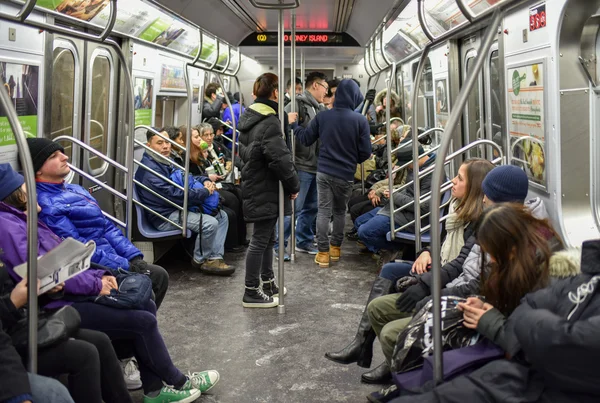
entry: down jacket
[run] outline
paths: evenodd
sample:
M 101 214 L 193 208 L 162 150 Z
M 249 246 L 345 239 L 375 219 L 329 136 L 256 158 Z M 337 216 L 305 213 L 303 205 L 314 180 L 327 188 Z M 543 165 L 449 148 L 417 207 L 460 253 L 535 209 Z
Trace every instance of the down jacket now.
M 600 295 L 598 288 L 600 277 L 600 240 L 583 242 L 581 259 L 581 274 L 560 280 L 548 287 L 527 295 L 506 322 L 504 347 L 513 359 L 494 361 L 467 376 L 460 377 L 417 396 L 406 396 L 394 399 L 395 403 L 408 403 L 472 401 L 475 395 L 479 401 L 492 402 L 553 403 L 579 403 L 596 402 L 600 401 L 600 386 L 597 375 L 600 371 Z
M 317 172 L 319 147 L 319 143 L 317 141 L 309 146 L 304 145 L 299 141 L 295 141 L 295 162 L 298 170 L 316 174 Z M 302 118 L 306 119 L 303 122 L 299 122 L 303 127 L 307 127 L 310 121 L 315 118 L 318 113 L 325 110 L 323 106 L 319 104 L 309 91 L 305 90 L 303 93 L 296 96 L 297 109 L 299 114 L 298 119 Z M 284 111 L 291 112 L 291 104 L 288 104 Z
M 27 261 L 27 215 L 23 212 L 16 209 L 0 201 L 0 226 L 3 230 L 3 234 L 0 238 L 0 262 L 7 271 L 15 283 L 21 281 L 21 277 L 13 271 L 14 267 Z M 76 295 L 99 295 L 102 288 L 101 278 L 107 271 L 90 268 L 65 282 L 64 293 Z M 62 240 L 56 235 L 40 220 L 38 226 L 38 254 L 43 255 L 57 246 Z M 55 300 L 44 306 L 49 309 L 53 309 L 70 304 L 70 302 L 62 300 Z
M 97 202 L 82 186 L 63 183 L 58 184 L 42 182 L 38 182 L 36 186 L 38 194 L 38 202 L 42 209 L 38 218 L 45 223 L 54 233 L 63 239 L 71 237 L 84 243 L 93 240 L 96 244 L 96 250 L 92 258 L 92 262 L 114 269 L 121 268 L 129 270 L 129 261 L 142 254 L 114 224 L 104 216 L 102 211 Z
M 275 109 L 276 103 L 266 100 L 257 99 L 242 115 L 239 122 L 240 140 L 240 156 L 245 165 L 242 171 L 242 188 L 244 217 L 247 222 L 252 222 L 276 218 L 279 210 L 279 180 L 283 185 L 285 196 L 285 215 L 291 215 L 291 206 L 290 195 L 300 191 L 299 179 L 290 152 L 283 138 L 280 128 L 280 121 L 277 117 Z

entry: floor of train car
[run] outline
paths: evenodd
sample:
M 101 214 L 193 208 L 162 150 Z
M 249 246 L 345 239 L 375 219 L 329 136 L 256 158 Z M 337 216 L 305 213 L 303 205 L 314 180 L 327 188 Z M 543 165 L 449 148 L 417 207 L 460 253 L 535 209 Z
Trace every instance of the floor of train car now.
M 354 335 L 372 283 L 376 276 L 376 262 L 369 256 L 359 255 L 355 243 L 345 240 L 342 250 L 342 259 L 327 269 L 319 269 L 313 261 L 314 257 L 299 252 L 294 263 L 286 263 L 285 281 L 288 292 L 285 299 L 286 314 L 278 314 L 277 309 L 248 309 L 241 306 L 243 290 L 245 253 L 227 254 L 226 261 L 237 266 L 234 276 L 224 278 L 203 275 L 191 268 L 182 246 L 176 246 L 158 262 L 170 272 L 170 288 L 158 314 L 160 329 L 176 366 L 185 372 L 216 368 L 221 373 L 221 379 L 214 389 L 201 396 L 198 402 L 236 403 L 241 402 L 364 402 L 366 394 L 382 388 L 378 385 L 368 385 L 360 382 L 360 375 L 367 370 L 354 364 L 341 365 L 324 358 L 324 352 L 340 349 L 350 342 Z M 376 341 L 372 369 L 384 360 L 379 345 Z M 142 392 L 133 392 L 135 402 L 142 402 Z M 277 272 L 277 260 L 273 265 Z

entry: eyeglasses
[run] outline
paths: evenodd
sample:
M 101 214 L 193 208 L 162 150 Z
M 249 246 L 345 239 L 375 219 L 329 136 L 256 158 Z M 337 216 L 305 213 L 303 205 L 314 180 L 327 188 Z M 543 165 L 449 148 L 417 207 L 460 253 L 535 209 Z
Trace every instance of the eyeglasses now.
M 327 92 L 329 91 L 329 87 L 325 85 L 324 85 L 321 83 L 317 82 L 315 83 L 323 87 Z

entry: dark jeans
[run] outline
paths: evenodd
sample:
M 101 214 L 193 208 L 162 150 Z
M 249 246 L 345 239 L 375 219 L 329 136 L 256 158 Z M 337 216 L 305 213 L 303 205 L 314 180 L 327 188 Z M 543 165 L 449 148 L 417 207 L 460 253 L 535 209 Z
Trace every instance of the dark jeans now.
M 81 328 L 92 329 L 106 333 L 111 340 L 128 340 L 133 344 L 134 354 L 138 362 L 142 381 L 145 394 L 162 389 L 163 380 L 166 384 L 180 386 L 185 382 L 185 377 L 174 365 L 158 328 L 156 316 L 156 308 L 153 301 L 149 301 L 146 310 L 136 310 L 118 309 L 90 302 L 74 303 L 73 307 L 81 314 Z M 122 372 L 119 368 L 119 374 L 122 378 Z
M 320 252 L 325 252 L 329 251 L 330 242 L 332 246 L 341 246 L 343 239 L 343 232 L 345 224 L 345 219 L 346 207 L 352 191 L 352 183 L 323 173 L 317 173 L 318 204 L 317 225 L 318 248 Z M 331 236 L 331 242 L 328 236 L 329 224 L 333 216 L 333 228 Z
M 382 250 L 397 250 L 401 249 L 401 245 L 393 242 L 387 241 L 386 234 L 391 231 L 390 224 L 390 217 L 377 214 L 382 208 L 376 208 L 371 211 L 357 218 L 355 222 L 355 227 L 357 228 L 359 238 L 371 252 L 376 253 Z
M 223 206 L 231 211 L 226 211 L 229 219 L 229 226 L 225 243 L 225 248 L 231 248 L 246 244 L 246 221 L 245 223 L 242 207 L 242 198 L 241 189 L 236 185 L 223 183 L 223 188 L 218 191 L 223 200 Z M 235 214 L 231 214 L 232 211 Z
M 245 286 L 254 288 L 260 286 L 260 279 L 266 281 L 274 278 L 273 267 L 273 249 L 275 241 L 275 227 L 277 222 L 277 218 L 254 222 L 254 228 L 249 247 L 246 256 L 246 269 Z
M 90 330 L 81 329 L 72 337 L 76 340 L 70 339 L 57 345 L 38 351 L 38 371 L 40 375 L 54 377 L 64 374 L 68 374 L 68 388 L 74 402 L 99 403 L 103 402 L 131 403 L 132 401 L 126 386 L 121 367 L 108 336 L 104 333 Z
M 167 291 L 169 283 L 169 276 L 166 270 L 160 266 L 148 263 L 139 256 L 130 261 L 130 271 L 149 275 L 152 282 L 152 286 L 155 297 L 156 310 L 158 309 L 162 303 Z
M 396 262 L 388 263 L 383 266 L 379 276 L 380 277 L 388 279 L 393 282 L 394 286 L 397 280 L 401 278 L 410 275 L 411 268 L 414 262 L 405 261 L 401 262 Z

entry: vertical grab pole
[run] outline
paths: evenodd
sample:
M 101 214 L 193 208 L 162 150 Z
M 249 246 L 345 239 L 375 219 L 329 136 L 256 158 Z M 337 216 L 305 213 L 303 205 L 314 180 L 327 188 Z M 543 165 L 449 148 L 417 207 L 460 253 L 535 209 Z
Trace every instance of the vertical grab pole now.
M 280 126 L 285 142 L 284 121 L 284 102 L 283 97 L 285 92 L 284 73 L 284 12 L 281 8 L 279 11 L 278 30 L 278 90 L 279 94 L 278 105 L 278 111 L 280 122 Z M 281 241 L 284 236 L 284 221 L 285 195 L 282 183 L 280 181 L 279 188 L 279 235 L 280 243 L 278 251 L 279 258 L 278 261 L 278 270 L 279 298 L 278 313 L 282 314 L 285 313 L 284 293 L 284 258 L 285 248 L 282 248 Z
M 232 103 L 227 94 L 227 91 L 225 91 L 222 79 L 220 74 L 216 73 L 215 74 L 223 91 L 225 100 L 227 102 L 232 118 L 231 124 L 233 133 L 232 138 L 232 171 L 229 177 L 233 177 L 233 184 L 235 181 L 234 171 L 235 163 L 235 153 L 236 125 L 234 112 Z
M 290 81 L 291 85 L 290 89 L 292 92 L 290 95 L 291 112 L 296 112 L 296 93 L 295 95 L 296 81 L 296 11 L 295 9 L 291 11 L 291 72 Z M 292 213 L 290 221 L 291 222 L 290 253 L 290 258 L 292 262 L 295 262 L 295 256 L 296 258 L 295 249 L 296 238 L 295 219 L 296 219 L 295 202 L 292 200 Z M 290 145 L 292 154 L 292 158 L 295 164 L 295 136 L 292 129 L 290 140 Z
M 413 175 L 414 197 L 414 213 L 415 221 L 414 225 L 415 241 L 415 248 L 416 252 L 420 251 L 422 246 L 420 237 L 421 229 L 420 196 L 420 188 L 419 167 L 418 162 L 419 158 L 418 145 L 418 95 L 425 65 L 431 46 L 430 42 L 423 50 L 419 62 L 411 99 L 413 111 L 412 112 L 412 140 L 413 162 Z M 438 187 L 437 182 L 433 182 L 432 188 Z M 431 211 L 435 209 L 430 201 Z M 441 159 L 443 162 L 444 158 L 442 155 Z
M 497 9 L 493 15 L 492 21 L 486 33 L 476 60 L 473 72 L 466 80 L 449 117 L 446 127 L 447 132 L 443 136 L 436 160 L 432 178 L 431 209 L 431 239 L 433 286 L 432 292 L 433 300 L 434 383 L 438 384 L 443 381 L 442 341 L 441 326 L 441 263 L 440 256 L 441 252 L 440 237 L 440 199 L 441 191 L 440 186 L 444 173 L 444 163 L 451 141 L 453 132 L 457 126 L 471 90 L 478 78 L 479 73 L 497 33 L 498 27 L 501 21 L 502 13 Z M 414 122 L 417 116 L 412 116 Z
M 390 75 L 387 81 L 386 106 L 386 138 L 387 150 L 388 172 L 388 187 L 390 195 L 389 199 L 390 209 L 390 230 L 391 240 L 395 240 L 395 225 L 394 210 L 395 210 L 393 197 L 394 183 L 392 155 L 392 141 L 390 120 L 391 118 L 391 85 L 396 73 L 396 63 L 393 63 Z
M 38 218 L 37 209 L 31 206 L 37 206 L 37 196 L 35 178 L 35 174 L 31 157 L 26 141 L 26 136 L 19 121 L 17 114 L 7 92 L 2 89 L 0 91 L 0 103 L 8 119 L 16 141 L 20 163 L 24 170 L 24 177 L 27 188 L 27 204 L 29 207 L 27 213 L 27 269 L 28 287 L 28 359 L 27 364 L 29 373 L 37 373 L 37 351 L 38 344 L 37 339 L 38 321 L 37 270 L 38 242 Z

